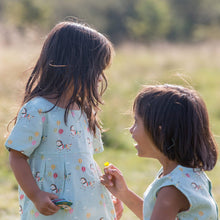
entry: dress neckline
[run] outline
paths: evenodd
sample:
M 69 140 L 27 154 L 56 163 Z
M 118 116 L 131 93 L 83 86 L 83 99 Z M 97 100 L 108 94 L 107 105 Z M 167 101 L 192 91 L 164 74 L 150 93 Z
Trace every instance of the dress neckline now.
M 49 106 L 51 106 L 52 109 L 53 107 L 57 109 L 59 109 L 65 111 L 66 109 L 62 107 L 56 105 L 55 107 L 55 104 L 50 101 L 44 97 L 40 96 L 37 96 L 39 97 L 35 97 L 38 98 L 43 99 L 45 103 L 46 102 Z M 80 107 L 79 109 L 70 109 L 70 111 L 78 112 L 82 112 L 81 111 Z

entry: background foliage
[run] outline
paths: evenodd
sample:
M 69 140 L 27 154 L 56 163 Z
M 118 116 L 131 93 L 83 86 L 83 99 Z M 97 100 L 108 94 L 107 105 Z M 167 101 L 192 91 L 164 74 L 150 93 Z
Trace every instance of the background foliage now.
M 215 38 L 220 36 L 219 25 L 220 27 L 220 0 L 165 0 L 161 1 L 149 0 L 98 0 L 65 0 L 61 2 L 58 0 L 1 0 L 0 5 L 0 18 L 2 22 L 13 25 L 22 32 L 31 27 L 32 28 L 48 31 L 53 25 L 69 16 L 74 16 L 87 23 L 92 24 L 102 32 L 106 33 L 113 41 L 118 43 L 124 40 L 152 41 L 164 39 L 171 41 L 198 41 L 206 39 Z

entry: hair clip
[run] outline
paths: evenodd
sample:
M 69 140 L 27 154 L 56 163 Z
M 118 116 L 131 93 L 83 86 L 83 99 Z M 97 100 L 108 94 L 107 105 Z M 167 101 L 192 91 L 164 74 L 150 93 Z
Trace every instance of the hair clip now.
M 168 151 L 172 149 L 175 145 L 175 141 L 172 137 L 171 141 L 172 139 L 172 144 L 169 146 L 167 148 Z
M 55 65 L 50 63 L 49 66 L 54 67 L 66 67 L 68 65 Z

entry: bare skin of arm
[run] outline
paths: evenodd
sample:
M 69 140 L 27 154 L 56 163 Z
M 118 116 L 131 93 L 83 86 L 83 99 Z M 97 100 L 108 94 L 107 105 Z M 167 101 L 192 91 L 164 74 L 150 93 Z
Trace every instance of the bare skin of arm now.
M 17 179 L 18 183 L 24 192 L 27 196 L 34 204 L 40 213 L 46 216 L 55 214 L 60 208 L 55 205 L 51 200 L 58 198 L 56 195 L 42 191 L 39 188 L 33 176 L 29 165 L 27 161 L 28 157 L 27 157 L 23 154 L 21 152 L 17 151 L 11 149 L 9 155 L 9 162 L 16 179 Z
M 152 213 L 151 220 L 175 220 L 176 217 L 179 212 L 188 210 L 190 207 L 189 201 L 188 200 L 183 193 L 178 190 L 175 186 L 166 186 L 161 189 L 158 193 L 155 205 Z
M 105 173 L 101 179 L 101 183 L 106 186 L 106 187 L 112 194 L 123 202 L 139 219 L 143 219 L 143 199 L 133 192 L 127 187 L 126 183 L 122 174 L 115 166 L 111 165 L 109 167 L 104 169 Z

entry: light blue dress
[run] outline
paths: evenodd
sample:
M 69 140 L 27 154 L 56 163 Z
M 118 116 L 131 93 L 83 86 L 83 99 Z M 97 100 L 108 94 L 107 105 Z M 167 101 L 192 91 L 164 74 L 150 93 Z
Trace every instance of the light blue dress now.
M 151 215 L 157 198 L 157 194 L 162 187 L 169 186 L 173 185 L 185 195 L 188 200 L 190 204 L 189 210 L 181 212 L 177 215 L 176 220 L 218 220 L 218 208 L 216 203 L 211 193 L 211 183 L 206 174 L 198 169 L 188 168 L 178 165 L 172 172 L 160 178 L 159 178 L 163 171 L 162 168 L 159 172 L 156 179 L 154 181 L 146 190 L 144 196 L 144 220 L 150 220 Z
M 19 186 L 19 197 L 21 220 L 30 220 L 34 219 L 45 220 L 111 220 L 116 219 L 115 212 L 111 196 L 101 183 L 99 178 L 101 173 L 93 157 L 93 153 L 103 152 L 103 146 L 99 129 L 95 138 L 92 134 L 89 129 L 86 115 L 79 110 L 71 110 L 68 115 L 67 126 L 64 122 L 64 108 L 56 107 L 52 110 L 48 112 L 54 105 L 42 97 L 36 97 L 24 105 L 21 109 L 18 116 L 16 124 L 6 142 L 7 149 L 14 149 L 21 152 L 29 157 L 29 163 L 34 177 L 40 189 L 44 191 L 56 194 L 60 198 L 65 198 L 73 203 L 70 210 L 61 209 L 55 214 L 51 216 L 47 216 L 41 215 L 32 202 L 27 197 Z

